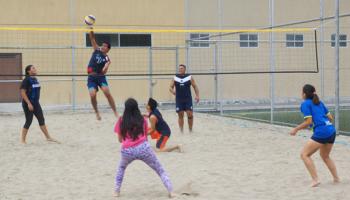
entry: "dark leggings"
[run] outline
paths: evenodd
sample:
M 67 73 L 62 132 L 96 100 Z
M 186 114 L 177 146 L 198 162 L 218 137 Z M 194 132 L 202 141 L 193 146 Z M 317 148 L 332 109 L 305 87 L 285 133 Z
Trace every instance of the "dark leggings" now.
M 42 109 L 39 103 L 32 104 L 34 108 L 34 111 L 30 111 L 27 104 L 28 103 L 22 102 L 22 106 L 25 114 L 26 121 L 23 127 L 24 128 L 28 130 L 31 124 L 33 119 L 33 116 L 34 114 L 38 121 L 40 126 L 46 125 L 45 124 L 45 120 L 44 118 Z

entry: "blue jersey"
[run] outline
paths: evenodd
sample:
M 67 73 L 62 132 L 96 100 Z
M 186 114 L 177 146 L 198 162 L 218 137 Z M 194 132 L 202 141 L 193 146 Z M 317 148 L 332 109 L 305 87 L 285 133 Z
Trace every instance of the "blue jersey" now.
M 192 76 L 188 74 L 182 75 L 177 74 L 174 78 L 175 85 L 176 91 L 176 101 L 179 102 L 185 102 L 192 101 L 191 88 L 191 82 Z
M 326 115 L 330 113 L 329 112 L 325 105 L 321 102 L 317 105 L 313 103 L 311 99 L 306 99 L 301 105 L 301 111 L 303 114 L 305 119 L 306 118 L 312 117 L 313 124 L 314 134 L 313 136 L 317 138 L 327 138 L 331 136 L 336 132 L 335 128 Z
M 19 88 L 26 90 L 26 94 L 31 103 L 34 104 L 39 103 L 40 93 L 40 89 L 41 87 L 38 81 L 35 77 L 27 76 L 22 82 L 21 87 Z M 25 102 L 24 99 L 23 102 Z
M 157 118 L 157 122 L 155 128 L 161 135 L 166 136 L 170 136 L 171 132 L 171 131 L 168 125 L 164 120 L 161 114 L 158 109 L 156 109 L 150 113 L 149 116 L 150 117 L 152 116 L 150 115 L 155 115 Z
M 108 56 L 103 54 L 99 49 L 96 49 L 93 53 L 89 62 L 88 67 L 88 74 L 93 73 L 97 74 L 101 74 L 102 70 L 105 65 L 109 60 L 109 58 Z

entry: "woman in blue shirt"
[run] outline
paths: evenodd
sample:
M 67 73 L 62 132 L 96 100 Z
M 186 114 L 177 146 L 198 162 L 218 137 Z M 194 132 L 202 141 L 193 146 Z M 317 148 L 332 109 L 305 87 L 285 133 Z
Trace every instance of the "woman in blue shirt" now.
M 25 69 L 25 79 L 22 81 L 20 89 L 22 98 L 22 105 L 25 115 L 26 121 L 23 127 L 21 135 L 21 143 L 26 145 L 26 136 L 33 119 L 34 115 L 38 120 L 40 128 L 45 136 L 47 141 L 60 143 L 51 137 L 48 132 L 40 103 L 39 104 L 40 92 L 40 88 L 41 88 L 40 84 L 36 78 L 37 70 L 33 65 L 28 65 Z
M 290 133 L 293 137 L 299 130 L 307 128 L 313 125 L 313 134 L 310 140 L 306 144 L 303 149 L 301 153 L 301 157 L 312 178 L 312 182 L 311 186 L 314 187 L 318 186 L 320 182 L 317 175 L 316 169 L 311 157 L 317 150 L 320 150 L 320 155 L 330 171 L 333 177 L 334 182 L 337 183 L 339 182 L 339 178 L 337 172 L 336 167 L 333 161 L 329 156 L 333 146 L 335 140 L 336 134 L 336 130 L 331 121 L 334 121 L 332 116 L 324 104 L 320 101 L 315 89 L 312 85 L 307 84 L 303 86 L 302 97 L 304 100 L 301 106 L 301 111 L 304 116 L 305 121 L 293 129 Z

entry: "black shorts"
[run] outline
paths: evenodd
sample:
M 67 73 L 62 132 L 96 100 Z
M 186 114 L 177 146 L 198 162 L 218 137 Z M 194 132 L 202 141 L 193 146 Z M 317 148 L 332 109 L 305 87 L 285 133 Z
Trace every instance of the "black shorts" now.
M 189 101 L 176 101 L 176 112 L 185 111 L 192 111 L 193 109 L 193 105 L 192 100 L 187 100 Z
M 336 134 L 335 132 L 332 136 L 325 138 L 318 138 L 313 136 L 310 138 L 316 142 L 323 144 L 334 144 L 336 136 Z

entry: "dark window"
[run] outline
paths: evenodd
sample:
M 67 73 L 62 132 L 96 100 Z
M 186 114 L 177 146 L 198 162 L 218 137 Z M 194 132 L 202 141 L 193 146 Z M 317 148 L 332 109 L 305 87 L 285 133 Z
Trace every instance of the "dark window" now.
M 139 47 L 148 46 L 148 47 L 152 46 L 152 43 L 151 34 L 120 34 L 120 47 Z
M 240 37 L 240 47 L 258 47 L 258 35 L 256 34 L 240 34 L 239 39 Z
M 191 41 L 190 43 L 190 47 L 209 47 L 209 36 L 210 36 L 209 34 L 205 34 L 191 33 L 190 35 L 190 39 L 193 40 L 199 40 L 197 41 Z
M 118 35 L 119 34 L 111 34 L 99 33 L 95 33 L 95 35 L 96 41 L 99 46 L 101 46 L 103 42 L 108 42 L 110 43 L 112 47 L 117 47 L 119 46 Z M 91 42 L 89 38 L 89 34 L 86 34 L 86 45 L 87 47 L 91 47 L 92 46 Z
M 303 47 L 303 35 L 301 34 L 286 34 L 286 47 Z
M 347 35 L 343 34 L 340 34 L 339 37 L 339 47 L 346 47 L 347 45 Z M 332 34 L 331 37 L 331 47 L 335 47 L 335 38 L 336 34 Z

